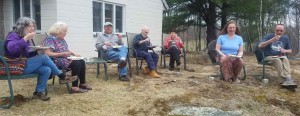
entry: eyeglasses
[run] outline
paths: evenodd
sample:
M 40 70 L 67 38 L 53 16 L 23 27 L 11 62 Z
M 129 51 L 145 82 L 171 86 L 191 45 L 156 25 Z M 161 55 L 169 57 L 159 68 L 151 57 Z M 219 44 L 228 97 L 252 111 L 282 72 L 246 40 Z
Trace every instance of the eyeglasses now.
M 274 30 L 277 32 L 284 32 L 284 30 Z

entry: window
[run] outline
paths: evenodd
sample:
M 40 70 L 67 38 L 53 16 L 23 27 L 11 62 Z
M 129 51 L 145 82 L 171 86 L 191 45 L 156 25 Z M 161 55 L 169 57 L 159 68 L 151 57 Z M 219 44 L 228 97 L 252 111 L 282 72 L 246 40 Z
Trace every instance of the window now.
M 93 32 L 103 32 L 103 25 L 105 22 L 109 22 L 113 23 L 113 31 L 116 33 L 123 33 L 123 7 L 125 6 L 109 3 L 108 3 L 100 1 L 93 1 Z
M 14 0 L 14 18 L 15 22 L 21 17 L 25 17 L 23 16 L 29 17 L 35 20 L 36 22 L 37 30 L 41 30 L 41 17 L 40 10 L 41 12 L 40 7 L 40 0 Z

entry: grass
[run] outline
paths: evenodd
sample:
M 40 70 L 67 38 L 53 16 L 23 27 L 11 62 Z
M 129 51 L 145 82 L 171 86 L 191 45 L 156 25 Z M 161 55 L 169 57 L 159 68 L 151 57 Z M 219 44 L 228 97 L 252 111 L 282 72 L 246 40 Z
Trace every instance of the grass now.
M 134 75 L 133 79 L 129 82 L 120 82 L 117 77 L 115 64 L 110 64 L 108 72 L 109 76 L 109 80 L 105 81 L 101 75 L 101 78 L 96 78 L 96 65 L 87 65 L 87 83 L 93 87 L 93 90 L 83 94 L 67 94 L 66 86 L 56 83 L 52 85 L 50 80 L 48 84 L 51 100 L 46 102 L 38 100 L 26 100 L 26 98 L 31 96 L 36 84 L 36 79 L 13 80 L 15 94 L 20 94 L 20 103 L 7 110 L 0 110 L 0 115 L 31 115 L 35 116 L 40 115 L 67 115 L 118 116 L 122 115 L 137 116 L 164 116 L 176 106 L 214 107 L 224 111 L 237 110 L 242 110 L 244 116 L 254 116 L 258 115 L 262 116 L 277 115 L 300 115 L 300 97 L 299 89 L 293 92 L 281 88 L 278 84 L 282 80 L 276 77 L 276 72 L 268 66 L 267 75 L 269 79 L 269 84 L 263 84 L 258 80 L 254 79 L 253 75 L 257 73 L 261 73 L 261 65 L 257 64 L 254 54 L 250 53 L 245 55 L 246 68 L 247 72 L 247 79 L 240 84 L 236 84 L 220 81 L 216 77 L 214 81 L 210 81 L 208 77 L 217 74 L 219 70 L 218 66 L 212 66 L 209 60 L 204 52 L 187 53 L 189 71 L 180 70 L 181 75 L 177 77 L 170 71 L 159 67 L 158 71 L 160 72 L 162 77 L 157 79 L 150 78 L 149 76 L 142 74 L 138 76 Z M 300 82 L 300 61 L 291 60 L 292 70 L 292 75 L 297 82 Z M 8 95 L 7 81 L 0 81 L 0 96 Z

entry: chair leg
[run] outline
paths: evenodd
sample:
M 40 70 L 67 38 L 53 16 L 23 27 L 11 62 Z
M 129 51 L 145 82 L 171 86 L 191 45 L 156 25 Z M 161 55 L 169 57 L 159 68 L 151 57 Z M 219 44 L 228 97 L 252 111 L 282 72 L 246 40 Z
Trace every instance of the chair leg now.
M 184 50 L 183 54 L 184 60 L 184 70 L 187 70 L 186 63 L 186 54 Z
M 10 101 L 8 105 L 0 105 L 0 108 L 3 109 L 7 109 L 11 107 L 14 103 L 14 94 L 12 84 L 10 79 L 8 79 L 8 83 L 10 92 L 10 98 L 9 96 L 10 100 Z M 7 98 L 9 97 L 5 97 L 3 98 Z
M 131 63 L 130 58 L 126 58 L 128 59 L 128 63 L 130 76 L 132 79 L 132 74 Z
M 220 63 L 220 80 L 224 79 L 223 78 L 223 76 L 222 67 Z
M 142 69 L 142 66 L 143 60 L 141 60 L 140 69 Z
M 55 76 L 52 76 L 53 80 L 52 78 L 53 82 L 52 83 L 54 86 L 55 80 Z
M 164 53 L 163 57 L 164 67 L 162 68 L 166 68 L 166 55 Z
M 246 69 L 244 64 L 243 69 L 243 75 L 244 73 L 243 78 L 240 78 L 240 80 L 245 80 L 246 78 Z
M 107 69 L 107 63 L 106 62 L 102 63 L 104 64 L 104 70 L 105 76 L 105 80 L 108 80 Z
M 140 75 L 139 74 L 138 61 L 138 60 L 136 57 L 136 75 Z
M 70 83 L 66 83 L 68 93 L 71 94 L 71 88 L 69 84 Z
M 263 64 L 263 72 L 262 79 L 265 79 L 265 64 Z
M 97 63 L 97 78 L 99 78 L 100 70 L 100 63 Z

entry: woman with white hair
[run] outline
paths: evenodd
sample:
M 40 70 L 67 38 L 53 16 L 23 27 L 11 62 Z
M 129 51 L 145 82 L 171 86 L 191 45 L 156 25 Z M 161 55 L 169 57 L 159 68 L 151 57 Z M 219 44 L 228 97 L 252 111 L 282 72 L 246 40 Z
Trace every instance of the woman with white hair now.
M 88 91 L 86 90 L 93 90 L 90 86 L 86 84 L 85 73 L 86 68 L 84 60 L 71 60 L 66 57 L 74 56 L 79 57 L 80 57 L 80 55 L 70 51 L 68 48 L 68 45 L 65 40 L 66 33 L 67 35 L 68 28 L 67 24 L 63 22 L 56 22 L 50 27 L 49 32 L 50 36 L 45 39 L 43 43 L 44 46 L 47 46 L 51 48 L 47 49 L 46 49 L 44 53 L 54 59 L 54 63 L 55 63 L 57 67 L 67 69 L 65 68 L 70 68 L 72 71 L 72 76 L 78 76 L 80 83 L 78 87 L 78 80 L 77 80 L 72 83 L 72 87 L 71 92 L 74 93 L 83 93 Z
M 5 57 L 11 59 L 16 59 L 23 56 L 26 62 L 26 65 L 23 71 L 23 74 L 39 74 L 35 91 L 33 94 L 33 98 L 39 99 L 45 101 L 50 99 L 50 97 L 46 96 L 44 92 L 47 86 L 47 82 L 49 77 L 51 73 L 58 76 L 60 78 L 59 83 L 61 84 L 65 84 L 65 83 L 74 81 L 78 78 L 74 77 L 66 77 L 55 65 L 50 58 L 46 55 L 32 55 L 29 51 L 30 40 L 33 39 L 36 34 L 35 29 L 35 22 L 34 20 L 27 17 L 22 17 L 17 20 L 17 21 L 13 29 L 7 36 L 5 40 Z

